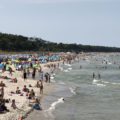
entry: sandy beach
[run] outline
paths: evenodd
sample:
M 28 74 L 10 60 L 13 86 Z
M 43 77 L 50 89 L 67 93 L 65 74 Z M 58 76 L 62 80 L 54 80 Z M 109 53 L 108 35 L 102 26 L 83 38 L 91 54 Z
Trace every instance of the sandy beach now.
M 27 99 L 26 93 L 24 92 L 21 93 L 24 95 L 16 94 L 15 93 L 16 89 L 18 86 L 20 90 L 22 90 L 24 85 L 25 85 L 31 90 L 32 88 L 35 92 L 35 97 L 40 98 L 40 102 L 42 101 L 44 96 L 48 94 L 49 94 L 50 91 L 54 88 L 54 84 L 50 83 L 43 82 L 44 88 L 44 94 L 42 95 L 40 95 L 40 89 L 36 87 L 35 86 L 37 82 L 36 80 L 28 79 L 24 81 L 23 76 L 22 78 L 23 74 L 21 71 L 16 71 L 14 67 L 12 65 L 12 68 L 15 72 L 14 71 L 12 77 L 8 71 L 5 71 L 3 74 L 1 70 L 1 76 L 6 76 L 10 78 L 14 78 L 17 77 L 18 82 L 16 83 L 12 83 L 10 79 L 0 79 L 0 83 L 2 80 L 3 82 L 6 86 L 4 89 L 4 98 L 6 99 L 10 99 L 10 102 L 5 104 L 9 110 L 9 112 L 4 113 L 0 115 L 0 120 L 17 120 L 21 118 L 21 117 L 25 118 L 27 114 L 29 114 L 32 110 L 32 109 L 29 105 L 31 100 Z M 47 64 L 51 64 L 52 63 L 48 63 L 46 64 L 42 64 L 41 66 L 43 71 L 46 72 L 51 70 L 47 67 Z M 12 100 L 15 99 L 16 103 L 16 105 L 18 109 L 15 109 L 15 110 L 11 108 L 11 100 Z M 58 64 L 58 62 L 54 62 L 54 64 Z M 33 87 L 29 87 L 30 84 Z

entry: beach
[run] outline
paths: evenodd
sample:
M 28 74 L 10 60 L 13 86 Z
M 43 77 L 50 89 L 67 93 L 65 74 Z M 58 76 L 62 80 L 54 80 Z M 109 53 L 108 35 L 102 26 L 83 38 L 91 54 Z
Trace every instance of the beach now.
M 38 74 L 35 80 L 31 79 L 32 78 L 27 78 L 25 81 L 23 78 L 23 73 L 21 71 L 17 71 L 13 65 L 11 66 L 14 72 L 13 72 L 11 76 L 9 72 L 9 71 L 2 72 L 2 69 L 0 72 L 1 72 L 1 76 L 6 76 L 10 79 L 4 79 L 4 78 L 2 79 L 1 77 L 0 82 L 2 81 L 5 85 L 4 90 L 4 98 L 8 100 L 10 99 L 9 103 L 7 103 L 5 104 L 7 108 L 10 111 L 2 114 L 0 114 L 0 120 L 18 120 L 20 118 L 25 118 L 27 114 L 28 115 L 32 110 L 32 109 L 29 105 L 31 100 L 27 99 L 26 93 L 24 92 L 23 91 L 21 96 L 21 94 L 16 94 L 15 91 L 18 86 L 21 91 L 26 84 L 26 88 L 33 89 L 35 93 L 35 97 L 40 99 L 40 103 L 41 103 L 44 97 L 50 93 L 48 92 L 51 92 L 53 88 L 54 90 L 54 85 L 53 83 L 49 83 L 43 82 L 44 88 L 44 92 L 41 96 L 40 92 L 40 88 L 35 87 L 38 80 L 40 80 L 39 73 L 36 74 Z M 54 64 L 56 65 L 60 62 L 48 62 L 50 63 L 42 64 L 41 67 L 44 72 L 44 73 L 49 72 L 50 72 L 50 68 L 46 67 L 49 65 Z M 18 109 L 15 109 L 15 110 L 11 107 L 11 103 L 14 98 L 16 102 L 16 105 Z M 13 78 L 17 78 L 17 83 L 15 83 L 11 82 L 11 79 L 15 79 Z

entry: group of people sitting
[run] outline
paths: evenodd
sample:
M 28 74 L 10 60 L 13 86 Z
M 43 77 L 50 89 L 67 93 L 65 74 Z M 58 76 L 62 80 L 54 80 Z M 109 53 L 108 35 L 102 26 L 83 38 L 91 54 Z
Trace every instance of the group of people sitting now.
M 29 87 L 28 89 L 26 85 L 25 84 L 22 90 L 20 90 L 18 86 L 16 89 L 16 93 L 15 91 L 16 94 L 20 94 L 20 96 L 23 96 L 23 92 L 26 93 L 27 98 L 30 99 L 34 99 L 35 97 L 35 93 L 33 89 L 29 90 Z M 32 86 L 30 85 L 28 86 L 30 87 Z

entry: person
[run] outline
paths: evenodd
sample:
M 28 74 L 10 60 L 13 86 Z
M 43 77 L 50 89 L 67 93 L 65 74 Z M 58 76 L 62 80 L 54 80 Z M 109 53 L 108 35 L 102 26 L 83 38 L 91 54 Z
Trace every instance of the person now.
M 13 99 L 12 102 L 11 106 L 13 109 L 17 109 L 16 102 L 15 104 L 15 99 Z
M 37 68 L 33 68 L 32 77 L 34 79 L 35 79 L 36 69 Z
M 24 82 L 27 78 L 27 74 L 25 68 L 23 74 Z
M 30 68 L 33 68 L 33 65 L 31 61 L 30 66 Z
M 9 82 L 17 83 L 17 78 L 11 78 L 11 81 Z
M 17 87 L 16 92 L 16 94 L 21 94 L 21 90 L 20 92 L 19 87 Z
M 50 84 L 50 74 L 48 72 L 48 81 Z
M 34 99 L 35 97 L 35 93 L 33 89 L 32 88 L 29 94 L 29 99 Z
M 11 79 L 6 76 L 1 76 L 2 79 Z
M 40 86 L 39 81 L 37 81 L 36 87 L 39 88 Z
M 23 90 L 24 92 L 28 92 L 30 90 L 25 86 L 27 85 L 24 85 Z
M 11 67 L 9 67 L 9 71 L 11 76 L 12 76 L 12 73 L 13 71 Z
M 107 69 L 107 66 L 105 66 L 105 69 Z
M 42 110 L 41 106 L 40 108 L 40 103 L 37 97 L 35 100 L 35 104 L 33 105 L 33 109 L 38 110 Z
M 80 64 L 80 69 L 82 69 L 82 66 Z
M 101 79 L 101 75 L 99 73 L 98 75 L 98 79 Z
M 93 79 L 95 79 L 95 73 L 93 73 Z
M 4 95 L 4 88 L 3 86 L 0 90 L 0 99 L 3 99 Z
M 40 94 L 43 94 L 43 83 L 40 79 Z
M 48 82 L 48 73 L 46 73 L 45 76 L 45 82 Z
M 6 112 L 4 111 L 8 112 L 9 112 L 9 111 L 5 105 L 5 99 L 1 99 L 0 102 L 0 114 L 2 112 Z
M 6 86 L 3 82 L 2 80 L 0 83 L 0 87 L 5 87 Z

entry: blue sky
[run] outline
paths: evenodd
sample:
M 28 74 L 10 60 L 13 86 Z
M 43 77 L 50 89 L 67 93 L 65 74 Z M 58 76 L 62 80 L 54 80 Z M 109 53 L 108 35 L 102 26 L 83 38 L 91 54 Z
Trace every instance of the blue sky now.
M 19 34 L 32 37 L 39 37 L 44 39 L 47 40 L 55 42 L 74 43 L 92 45 L 98 45 L 113 46 L 120 47 L 120 0 L 0 0 L 0 32 L 10 33 L 15 34 Z

